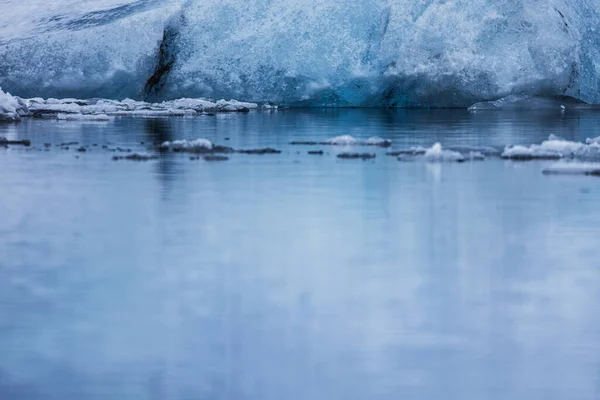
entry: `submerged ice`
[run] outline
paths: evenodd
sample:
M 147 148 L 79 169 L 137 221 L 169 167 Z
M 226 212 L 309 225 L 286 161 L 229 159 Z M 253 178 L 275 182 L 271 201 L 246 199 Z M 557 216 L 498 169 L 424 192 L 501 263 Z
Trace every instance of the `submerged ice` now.
M 21 97 L 101 97 L 159 101 L 184 97 L 236 98 L 254 102 L 273 101 L 279 104 L 319 106 L 466 106 L 511 95 L 567 96 L 590 103 L 599 103 L 600 38 L 597 34 L 600 18 L 600 0 L 497 1 L 493 0 L 367 0 L 359 2 L 344 1 L 272 0 L 121 0 L 83 1 L 61 0 L 53 2 L 6 0 L 0 18 L 0 86 Z

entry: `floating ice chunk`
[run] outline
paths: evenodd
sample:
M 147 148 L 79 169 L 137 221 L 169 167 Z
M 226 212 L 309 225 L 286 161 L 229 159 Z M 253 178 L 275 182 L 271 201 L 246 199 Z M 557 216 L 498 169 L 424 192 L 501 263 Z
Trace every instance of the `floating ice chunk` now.
M 68 114 L 60 113 L 56 115 L 57 120 L 70 121 L 110 121 L 112 118 L 105 114 Z
M 424 155 L 425 160 L 429 162 L 465 162 L 465 157 L 461 153 L 451 150 L 444 150 L 440 143 L 435 143 L 431 148 L 427 149 Z
M 420 146 L 412 146 L 407 149 L 403 150 L 392 151 L 385 154 L 396 157 L 403 156 L 412 156 L 423 155 L 426 153 L 428 149 L 424 147 Z
M 244 111 L 252 109 L 257 109 L 259 104 L 254 103 L 244 102 L 240 102 L 235 100 L 231 100 L 227 101 L 223 99 L 216 102 L 216 109 L 222 111 Z
M 501 157 L 506 159 L 521 160 L 548 159 L 557 159 L 565 157 L 573 157 L 582 152 L 586 145 L 579 142 L 569 141 L 561 138 L 555 135 L 550 135 L 548 140 L 543 141 L 541 144 L 537 145 L 526 146 L 518 145 L 506 147 Z
M 600 136 L 593 138 L 587 138 L 586 140 L 586 144 L 590 145 L 591 144 L 600 144 Z
M 501 158 L 519 161 L 525 161 L 537 159 L 559 159 L 563 157 L 562 154 L 554 150 L 547 149 L 543 149 L 538 145 L 527 146 L 519 145 L 505 147 L 505 151 L 501 154 Z
M 546 151 L 552 151 L 560 153 L 564 156 L 572 155 L 586 145 L 582 143 L 565 140 L 554 135 L 550 135 L 549 140 L 543 141 L 540 145 L 540 149 Z
M 392 141 L 391 140 L 378 137 L 371 137 L 364 142 L 366 145 L 373 146 L 388 147 L 392 145 Z
M 13 96 L 7 92 L 3 92 L 0 87 L 0 121 L 19 121 L 21 117 L 30 115 L 30 111 L 25 101 L 18 97 Z
M 574 153 L 574 158 L 583 161 L 600 161 L 600 142 L 594 142 L 588 145 L 583 146 Z
M 202 153 L 209 152 L 213 150 L 213 143 L 209 140 L 202 138 L 192 140 L 184 140 L 168 141 L 163 143 L 160 147 L 164 150 L 171 150 L 177 152 Z
M 379 137 L 371 137 L 365 140 L 361 140 L 357 139 L 352 136 L 348 135 L 342 135 L 335 137 L 331 138 L 324 142 L 292 142 L 292 144 L 315 144 L 328 145 L 365 146 L 371 146 L 388 147 L 392 145 L 392 141 L 388 139 L 384 139 Z
M 455 145 L 451 146 L 448 146 L 447 149 L 459 152 L 465 154 L 467 154 L 471 152 L 480 153 L 485 156 L 500 156 L 503 150 L 502 149 L 491 146 L 464 145 Z
M 349 135 L 343 135 L 335 137 L 328 139 L 325 143 L 324 141 L 325 144 L 336 145 L 356 145 L 358 144 L 358 140 L 353 137 Z
M 600 176 L 600 163 L 592 163 L 570 162 L 560 162 L 549 166 L 544 169 L 543 172 L 545 174 L 556 174 L 579 175 L 589 175 Z
M 150 103 L 128 99 L 122 101 L 106 99 L 96 99 L 84 100 L 72 98 L 60 99 L 48 98 L 50 99 L 35 98 L 26 100 L 3 94 L 1 104 L 8 104 L 9 96 L 12 104 L 17 101 L 23 110 L 20 115 L 34 115 L 38 117 L 56 118 L 58 114 L 70 114 L 101 115 L 104 120 L 106 116 L 170 117 L 175 116 L 192 116 L 202 112 L 215 112 L 246 111 L 260 108 L 254 103 L 240 102 L 235 100 L 214 102 L 204 99 L 185 98 L 157 103 Z M 80 117 L 65 118 L 60 115 L 60 119 L 85 119 Z M 11 120 L 17 119 L 12 116 L 15 112 L 11 110 Z M 8 119 L 9 112 L 2 112 L 2 115 L 6 114 Z M 12 110 L 17 106 L 13 106 Z

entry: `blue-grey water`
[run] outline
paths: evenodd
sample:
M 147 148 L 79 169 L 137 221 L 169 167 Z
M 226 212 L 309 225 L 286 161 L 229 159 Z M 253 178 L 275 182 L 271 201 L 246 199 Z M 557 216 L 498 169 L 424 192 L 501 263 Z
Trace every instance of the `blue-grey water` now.
M 393 139 L 395 148 L 430 144 L 495 145 L 539 143 L 552 133 L 574 141 L 600 135 L 600 113 L 470 113 L 466 111 L 282 110 L 170 119 L 117 118 L 109 123 L 57 122 L 37 119 L 0 127 L 0 136 L 32 139 L 32 148 L 0 149 L 0 399 L 33 400 L 146 399 L 150 400 L 451 399 L 600 399 L 600 179 L 582 176 L 544 176 L 541 171 L 546 162 L 518 163 L 491 158 L 483 162 L 456 164 L 400 162 L 380 148 L 374 161 L 337 160 L 335 148 L 289 146 L 290 140 L 321 140 L 344 133 L 363 139 L 375 135 Z M 186 154 L 167 154 L 148 162 L 116 161 L 101 145 L 128 147 L 137 151 L 169 139 L 199 137 L 238 148 L 274 147 L 284 151 L 278 155 L 233 155 L 225 162 L 190 161 Z M 84 153 L 56 148 L 56 144 L 74 141 L 91 147 Z M 324 156 L 308 156 L 306 150 L 324 148 Z

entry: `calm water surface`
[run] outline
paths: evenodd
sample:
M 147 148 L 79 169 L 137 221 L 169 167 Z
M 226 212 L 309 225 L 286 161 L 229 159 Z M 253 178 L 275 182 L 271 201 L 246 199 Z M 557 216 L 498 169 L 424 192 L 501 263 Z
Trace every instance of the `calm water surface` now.
M 600 114 L 542 113 L 470 113 L 463 111 L 293 110 L 168 119 L 119 118 L 109 124 L 31 120 L 15 125 L 0 125 L 0 136 L 32 139 L 32 150 L 0 149 L 0 399 L 294 400 L 305 399 L 591 399 L 600 399 L 600 179 L 591 177 L 541 175 L 545 162 L 514 163 L 496 159 L 462 164 L 401 163 L 378 148 L 375 161 L 338 160 L 332 147 L 322 156 L 307 156 L 308 147 L 288 146 L 290 140 L 321 140 L 345 133 L 362 139 L 375 135 L 393 139 L 395 148 L 434 144 L 502 145 L 539 143 L 552 133 L 574 141 L 600 135 Z M 282 155 L 234 155 L 224 163 L 191 162 L 185 154 L 170 154 L 151 162 L 112 161 L 103 144 L 140 149 L 170 139 L 201 137 L 237 148 L 274 147 L 283 150 Z M 57 149 L 54 144 L 72 141 L 98 146 L 85 153 Z M 53 143 L 49 151 L 37 151 L 46 143 Z

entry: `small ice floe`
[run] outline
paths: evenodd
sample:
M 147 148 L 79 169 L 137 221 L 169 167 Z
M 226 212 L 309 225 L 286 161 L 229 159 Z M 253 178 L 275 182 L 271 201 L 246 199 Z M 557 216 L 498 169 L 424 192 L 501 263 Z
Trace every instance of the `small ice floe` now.
M 586 139 L 586 143 L 587 145 L 596 144 L 600 144 L 600 136 L 592 138 L 588 138 Z
M 452 146 L 447 146 L 446 149 L 459 152 L 463 154 L 470 154 L 471 152 L 475 153 L 479 153 L 485 156 L 500 156 L 503 150 L 503 149 L 490 146 L 466 145 L 454 145 Z
M 560 159 L 570 157 L 576 157 L 581 151 L 585 152 L 584 148 L 588 145 L 579 142 L 569 141 L 551 134 L 548 139 L 544 141 L 539 145 L 535 144 L 528 146 L 519 145 L 511 146 L 507 146 L 501 156 L 501 158 L 521 161 L 536 160 Z
M 348 135 L 343 135 L 335 137 L 326 140 L 323 144 L 333 145 L 346 146 L 356 145 L 360 142 L 357 139 L 352 136 Z
M 361 153 L 347 152 L 343 152 L 339 154 L 338 153 L 337 158 L 344 159 L 361 159 L 363 160 L 372 159 L 376 157 L 376 155 L 371 153 Z
M 293 141 L 289 143 L 292 145 L 321 145 L 344 146 L 366 146 L 389 147 L 393 144 L 391 140 L 378 137 L 371 137 L 365 140 L 361 140 L 357 139 L 350 135 L 341 135 L 325 140 L 327 141 Z
M 427 151 L 428 149 L 424 147 L 420 146 L 413 146 L 409 148 L 402 150 L 393 151 L 386 153 L 387 155 L 396 157 L 407 156 L 415 156 L 424 155 Z
M 424 155 L 424 159 L 429 162 L 465 162 L 465 156 L 459 152 L 451 150 L 445 150 L 440 143 L 435 143 L 431 148 L 427 149 Z
M 112 118 L 105 114 L 70 114 L 60 113 L 56 115 L 56 119 L 63 121 L 88 121 L 92 122 L 96 121 L 99 122 L 110 121 Z
M 102 120 L 109 116 L 165 117 L 179 116 L 178 117 L 218 112 L 245 112 L 260 108 L 257 103 L 242 102 L 234 100 L 219 100 L 215 102 L 205 99 L 184 98 L 158 103 L 151 103 L 129 99 L 125 99 L 121 101 L 106 99 L 91 99 L 87 100 L 70 98 L 62 99 L 56 99 L 50 98 L 45 100 L 41 98 L 22 99 L 11 96 L 0 91 L 0 119 L 17 120 L 22 116 L 33 116 L 41 118 L 57 118 L 71 120 L 99 120 L 88 117 L 80 117 L 80 115 L 91 116 L 104 116 Z M 69 117 L 62 115 L 67 113 Z M 16 105 L 20 106 L 17 110 Z
M 19 121 L 23 117 L 30 116 L 31 113 L 27 105 L 26 101 L 19 97 L 13 96 L 7 92 L 3 92 L 0 87 L 0 121 L 4 121 L 11 122 Z
M 176 152 L 201 153 L 206 153 L 211 152 L 213 148 L 213 144 L 210 140 L 202 138 L 191 140 L 183 140 L 167 141 L 163 143 L 160 147 L 161 150 L 170 150 Z
M 116 161 L 121 160 L 142 161 L 146 161 L 155 160 L 159 158 L 157 155 L 146 153 L 134 153 L 124 156 L 113 156 L 113 158 L 112 159 Z
M 504 151 L 501 155 L 502 158 L 511 160 L 520 161 L 538 160 L 559 159 L 563 157 L 562 154 L 552 150 L 547 150 L 541 149 L 539 145 L 523 146 L 524 145 L 507 146 Z
M 577 160 L 584 161 L 600 161 L 600 142 L 594 142 L 582 147 L 575 152 L 574 156 Z
M 571 162 L 559 162 L 545 168 L 543 171 L 544 174 L 550 174 L 573 175 L 587 175 L 600 176 L 600 163 Z
M 366 145 L 370 146 L 389 147 L 393 144 L 391 140 L 378 137 L 370 137 L 363 143 Z
M 260 148 L 258 149 L 248 149 L 236 150 L 237 153 L 244 154 L 258 155 L 273 154 L 280 154 L 282 150 L 279 150 L 271 148 Z

